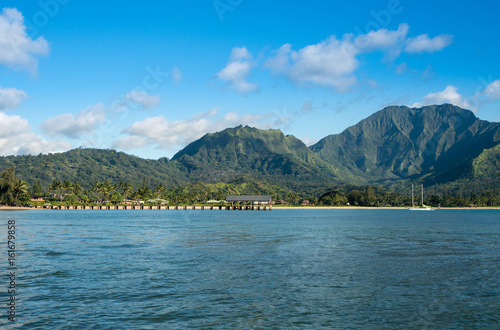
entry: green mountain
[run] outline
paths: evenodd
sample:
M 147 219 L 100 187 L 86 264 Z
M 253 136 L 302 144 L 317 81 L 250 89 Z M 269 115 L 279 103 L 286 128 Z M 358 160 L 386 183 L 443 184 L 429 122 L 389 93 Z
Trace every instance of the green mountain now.
M 129 182 L 135 186 L 142 184 L 144 177 L 149 179 L 148 184 L 154 186 L 160 184 L 171 188 L 189 182 L 174 165 L 165 158 L 157 160 L 148 160 L 112 150 L 94 149 L 75 149 L 67 152 L 53 154 L 33 156 L 16 156 L 0 157 L 0 172 L 12 166 L 16 166 L 16 176 L 28 183 L 30 187 L 36 180 L 40 180 L 45 189 L 55 180 L 60 181 L 77 181 L 87 188 L 93 185 L 96 181 L 103 182 L 109 179 L 112 183 Z
M 498 167 L 492 160 L 494 156 L 482 155 L 483 162 L 477 160 L 486 149 L 494 148 L 500 141 L 500 123 L 492 123 L 478 119 L 471 111 L 447 104 L 436 106 L 429 106 L 421 108 L 413 108 L 393 106 L 385 108 L 339 134 L 327 136 L 311 147 L 321 158 L 331 164 L 348 170 L 368 183 L 396 182 L 402 179 L 419 180 L 427 185 L 436 185 L 472 177 L 475 163 L 481 173 L 498 173 Z
M 473 160 L 472 165 L 472 172 L 469 178 L 469 182 L 476 185 L 475 191 L 479 191 L 482 187 L 483 190 L 486 187 L 500 187 L 500 144 L 498 144 L 494 147 L 489 149 L 485 149 L 480 155 Z
M 447 104 L 415 108 L 394 106 L 385 108 L 339 134 L 328 136 L 309 148 L 301 141 L 293 136 L 284 134 L 279 130 L 263 130 L 241 126 L 206 135 L 190 144 L 176 154 L 172 159 L 147 160 L 111 150 L 87 149 L 77 149 L 62 153 L 45 155 L 0 157 L 0 171 L 16 165 L 16 175 L 31 185 L 39 179 L 45 188 L 53 181 L 78 181 L 85 187 L 90 187 L 95 181 L 130 182 L 136 187 L 147 177 L 149 186 L 163 185 L 170 188 L 200 181 L 205 183 L 262 182 L 289 190 L 312 193 L 323 192 L 340 185 L 379 185 L 405 191 L 411 183 L 423 183 L 428 193 L 444 191 L 479 192 L 488 189 L 497 189 L 500 185 L 500 123 L 492 123 L 478 119 L 472 112 Z
M 327 181 L 335 180 L 336 174 L 336 168 L 324 161 L 315 154 L 300 140 L 290 135 L 285 136 L 280 130 L 260 130 L 255 128 L 239 126 L 235 128 L 230 128 L 218 133 L 208 134 L 190 144 L 171 158 L 186 176 L 193 179 L 211 182 L 221 181 L 226 182 L 235 176 L 244 175 L 264 179 L 268 181 L 290 187 L 301 185 L 312 185 Z

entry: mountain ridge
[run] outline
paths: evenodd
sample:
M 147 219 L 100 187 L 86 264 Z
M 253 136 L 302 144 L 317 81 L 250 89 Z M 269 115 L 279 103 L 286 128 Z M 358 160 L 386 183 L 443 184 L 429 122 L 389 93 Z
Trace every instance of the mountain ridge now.
M 434 190 L 446 187 L 461 190 L 495 189 L 500 175 L 500 123 L 493 123 L 478 119 L 473 112 L 448 104 L 414 108 L 399 106 L 390 106 L 380 110 L 340 133 L 329 135 L 309 147 L 292 135 L 286 135 L 279 129 L 262 130 L 247 126 L 240 126 L 213 133 L 209 133 L 189 144 L 170 159 L 149 160 L 108 149 L 75 149 L 62 153 L 49 155 L 0 157 L 0 171 L 13 165 L 22 179 L 33 185 L 35 178 L 47 185 L 53 180 L 77 180 L 92 184 L 97 180 L 128 181 L 138 186 L 146 176 L 150 185 L 160 184 L 169 187 L 200 181 L 209 182 L 227 182 L 243 176 L 297 190 L 348 184 L 380 185 L 402 190 L 410 181 L 422 183 Z
M 279 129 L 261 130 L 247 126 L 240 126 L 233 128 L 229 128 L 217 133 L 210 133 L 191 143 L 173 157 L 172 161 L 178 163 L 185 171 L 186 175 L 208 180 L 213 180 L 214 175 L 222 179 L 229 175 L 233 175 L 239 172 L 243 174 L 250 174 L 257 177 L 261 177 L 273 182 L 273 176 L 278 176 L 291 184 L 295 181 L 316 181 L 326 179 L 334 179 L 335 175 L 332 167 L 317 156 L 300 140 L 291 135 L 286 135 Z
M 499 142 L 500 124 L 480 120 L 470 111 L 448 104 L 416 108 L 390 106 L 383 109 L 338 134 L 327 136 L 310 148 L 328 162 L 336 162 L 370 182 L 388 179 L 416 178 L 436 174 L 441 171 L 449 171 L 453 168 L 469 166 L 473 159 L 479 156 L 482 150 L 492 148 Z

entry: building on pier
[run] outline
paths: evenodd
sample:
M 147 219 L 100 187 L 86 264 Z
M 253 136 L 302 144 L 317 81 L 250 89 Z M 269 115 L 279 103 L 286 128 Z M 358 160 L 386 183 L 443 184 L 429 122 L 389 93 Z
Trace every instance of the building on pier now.
M 230 195 L 226 197 L 226 202 L 231 203 L 232 206 L 236 203 L 251 204 L 272 205 L 272 197 L 267 195 Z

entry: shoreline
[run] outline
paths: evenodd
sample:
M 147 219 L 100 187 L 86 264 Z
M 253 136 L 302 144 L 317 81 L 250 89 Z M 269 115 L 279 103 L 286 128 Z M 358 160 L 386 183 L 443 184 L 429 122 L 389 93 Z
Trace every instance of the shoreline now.
M 405 210 L 410 207 L 384 207 L 362 206 L 273 206 L 272 209 L 277 210 L 283 209 L 284 210 Z M 500 207 L 442 207 L 440 208 L 431 208 L 434 210 L 500 210 Z M 43 208 L 39 208 L 16 206 L 1 206 L 0 211 L 17 211 L 40 210 L 52 210 L 54 209 Z M 200 208 L 203 205 L 196 205 L 196 209 Z
M 370 210 L 406 210 L 410 207 L 380 207 L 366 206 L 368 207 L 360 206 L 307 206 L 303 207 L 297 206 L 289 206 L 283 207 L 279 207 L 273 207 L 273 209 L 292 209 L 296 210 L 303 209 L 313 209 L 317 210 L 326 209 L 337 209 L 346 210 L 350 209 L 363 210 L 363 209 Z M 442 207 L 438 208 L 432 207 L 433 210 L 500 210 L 500 207 Z

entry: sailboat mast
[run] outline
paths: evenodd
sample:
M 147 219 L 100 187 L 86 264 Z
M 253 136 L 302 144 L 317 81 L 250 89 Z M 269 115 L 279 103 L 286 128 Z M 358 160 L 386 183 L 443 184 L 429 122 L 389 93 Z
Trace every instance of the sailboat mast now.
M 421 205 L 423 206 L 424 204 L 424 197 L 423 199 L 424 195 L 423 184 L 422 185 L 422 195 L 421 193 L 422 197 L 421 195 L 422 201 Z
M 412 183 L 412 206 L 414 206 L 414 186 Z

